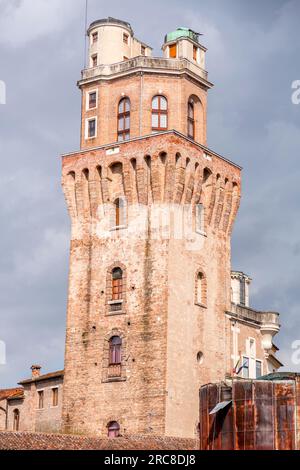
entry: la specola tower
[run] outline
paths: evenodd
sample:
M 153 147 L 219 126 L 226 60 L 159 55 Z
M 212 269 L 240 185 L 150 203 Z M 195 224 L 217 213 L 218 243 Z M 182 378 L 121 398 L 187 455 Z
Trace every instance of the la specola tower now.
M 89 41 L 88 64 L 78 84 L 82 94 L 81 144 L 80 151 L 63 156 L 62 182 L 71 222 L 71 239 L 63 407 L 63 427 L 65 431 L 101 435 L 157 435 L 195 437 L 198 428 L 199 388 L 206 383 L 224 380 L 242 355 L 261 364 L 266 370 L 273 345 L 272 338 L 279 328 L 277 314 L 263 314 L 254 320 L 239 297 L 233 309 L 230 237 L 240 202 L 240 167 L 206 147 L 207 96 L 211 86 L 205 66 L 206 48 L 200 44 L 198 34 L 183 27 L 165 37 L 162 57 L 152 57 L 152 48 L 136 39 L 129 23 L 109 18 L 93 22 L 87 32 Z M 244 295 L 248 280 L 241 272 L 234 275 Z M 249 351 L 249 337 L 255 342 L 255 350 Z

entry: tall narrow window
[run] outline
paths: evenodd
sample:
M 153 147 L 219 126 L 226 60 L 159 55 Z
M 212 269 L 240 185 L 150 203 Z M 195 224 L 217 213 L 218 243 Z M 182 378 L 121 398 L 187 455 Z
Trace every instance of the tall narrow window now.
M 96 91 L 94 92 L 90 92 L 89 95 L 89 108 L 87 109 L 92 109 L 96 108 L 97 104 L 97 93 Z
M 202 271 L 195 274 L 197 275 L 196 276 L 195 297 L 195 304 L 200 306 L 202 307 L 206 307 L 207 305 L 207 281 L 205 276 Z
M 52 405 L 53 407 L 57 407 L 58 405 L 58 388 L 53 388 L 52 391 Z
M 142 45 L 141 48 L 141 55 L 144 56 L 146 55 L 146 47 Z
M 115 268 L 112 273 L 112 299 L 113 301 L 122 300 L 123 292 L 123 272 L 121 268 Z
M 242 359 L 243 360 L 242 377 L 246 379 L 250 378 L 249 377 L 249 364 L 249 358 L 248 358 L 244 356 Z
M 123 33 L 123 40 L 124 44 L 128 44 L 129 40 L 129 35 L 125 33 Z
M 113 337 L 112 337 L 109 343 L 109 362 L 110 366 L 119 365 L 121 364 L 122 341 L 121 337 L 115 336 Z
M 96 67 L 98 64 L 98 58 L 97 54 L 96 54 L 92 56 L 92 67 Z
M 111 438 L 118 438 L 120 434 L 120 425 L 116 422 L 110 422 L 107 427 L 108 429 L 108 437 Z
M 39 409 L 43 409 L 44 407 L 44 391 L 39 391 L 38 394 L 38 407 Z
M 169 46 L 169 58 L 176 58 L 177 56 L 177 45 L 176 43 Z
M 158 95 L 152 99 L 152 130 L 155 131 L 162 131 L 167 129 L 168 125 L 168 104 L 167 100 L 164 96 Z
M 20 419 L 20 413 L 18 409 L 15 409 L 13 412 L 13 431 L 17 432 L 19 431 Z
M 257 379 L 262 376 L 262 362 L 258 360 L 256 362 L 256 379 Z
M 117 198 L 114 203 L 115 215 L 114 225 L 116 228 L 120 227 L 124 227 L 126 224 L 126 204 L 125 199 L 121 198 Z
M 87 123 L 87 138 L 91 139 L 96 137 L 96 119 L 92 118 L 94 119 L 89 119 Z
M 246 279 L 242 278 L 240 280 L 240 305 L 245 306 L 246 302 L 246 289 L 245 280 Z
M 197 283 L 196 290 L 197 290 L 196 294 L 196 298 L 197 302 L 199 305 L 204 304 L 204 291 L 203 293 L 204 287 L 204 277 L 202 273 L 198 273 L 197 279 Z
M 130 116 L 131 106 L 129 98 L 124 98 L 119 102 L 118 113 L 118 140 L 119 142 L 129 140 L 130 138 Z
M 188 103 L 188 137 L 192 139 L 196 138 L 195 137 L 195 107 L 194 102 L 191 98 Z
M 92 43 L 94 44 L 98 42 L 98 32 L 96 32 L 92 34 Z
M 195 46 L 193 46 L 193 60 L 197 62 L 197 60 L 198 48 Z

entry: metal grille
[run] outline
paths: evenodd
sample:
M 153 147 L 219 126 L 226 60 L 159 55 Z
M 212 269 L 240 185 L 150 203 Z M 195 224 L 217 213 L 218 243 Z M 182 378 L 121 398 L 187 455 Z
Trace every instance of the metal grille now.
M 122 303 L 114 303 L 110 305 L 110 311 L 113 312 L 117 312 L 122 311 Z

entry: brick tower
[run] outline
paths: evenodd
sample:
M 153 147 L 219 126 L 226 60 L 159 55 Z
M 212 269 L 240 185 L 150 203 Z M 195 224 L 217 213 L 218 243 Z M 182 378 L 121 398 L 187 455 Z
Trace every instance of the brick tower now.
M 135 38 L 130 24 L 111 18 L 93 22 L 88 30 L 89 46 L 89 63 L 78 84 L 82 94 L 81 150 L 64 156 L 62 183 L 72 224 L 65 364 L 63 423 L 66 431 L 103 435 L 146 434 L 185 437 L 195 437 L 198 421 L 198 393 L 200 385 L 223 379 L 232 368 L 230 341 L 230 323 L 225 314 L 231 307 L 230 235 L 240 202 L 240 168 L 206 147 L 207 92 L 212 87 L 205 69 L 205 48 L 199 42 L 199 35 L 189 29 L 181 28 L 165 37 L 162 57 L 152 57 L 152 48 Z M 178 222 L 184 220 L 183 231 L 173 230 Z

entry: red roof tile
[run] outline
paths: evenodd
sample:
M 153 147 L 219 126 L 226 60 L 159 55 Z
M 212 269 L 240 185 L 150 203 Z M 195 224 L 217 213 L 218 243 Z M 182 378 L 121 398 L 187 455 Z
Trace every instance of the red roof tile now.
M 23 392 L 24 392 L 23 388 L 15 388 L 11 389 L 8 389 L 0 390 L 0 400 L 15 398 L 19 398 L 23 397 Z

